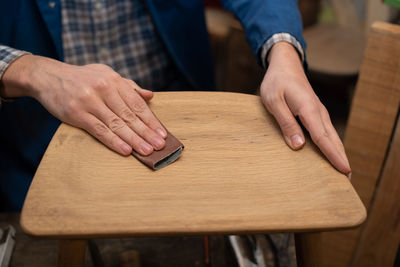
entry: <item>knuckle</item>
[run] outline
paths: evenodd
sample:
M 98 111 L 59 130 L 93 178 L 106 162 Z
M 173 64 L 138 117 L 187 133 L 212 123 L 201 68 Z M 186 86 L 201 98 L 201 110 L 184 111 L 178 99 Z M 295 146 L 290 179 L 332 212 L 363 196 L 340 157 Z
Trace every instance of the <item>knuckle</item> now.
M 314 104 L 310 104 L 312 105 L 304 105 L 299 108 L 298 114 L 301 116 L 307 116 L 307 114 L 317 114 L 319 111 L 318 107 Z
M 115 117 L 110 120 L 109 125 L 108 125 L 111 130 L 111 131 L 115 132 L 119 130 L 124 127 L 125 127 L 126 124 L 121 119 L 117 117 Z
M 321 108 L 321 112 L 326 118 L 330 119 L 330 115 L 326 107 L 321 103 L 321 107 L 319 108 Z
M 118 74 L 113 71 L 112 72 L 108 72 L 100 76 L 95 78 L 92 82 L 92 86 L 95 90 L 100 91 L 106 93 L 111 93 L 118 87 L 117 85 L 118 81 L 120 78 L 119 74 Z
M 65 114 L 69 116 L 74 116 L 79 112 L 79 108 L 77 102 L 74 100 L 72 100 L 68 102 L 65 107 Z
M 137 117 L 130 109 L 126 108 L 124 108 L 121 112 L 121 117 L 125 122 L 132 123 L 136 121 Z
M 293 130 L 297 127 L 296 126 L 290 119 L 282 119 L 280 123 L 280 125 L 281 129 L 285 132 Z
M 272 107 L 274 107 L 278 104 L 279 100 L 279 98 L 277 94 L 268 94 L 265 96 L 265 100 L 268 105 Z
M 328 113 L 328 111 L 324 104 L 320 103 L 320 107 L 321 111 Z
M 82 89 L 81 93 L 79 97 L 80 102 L 85 103 L 86 103 L 90 102 L 93 98 L 95 94 L 93 89 L 89 87 Z
M 105 76 L 103 74 L 102 76 L 96 77 L 92 82 L 92 87 L 97 90 L 107 90 L 109 87 L 109 83 Z
M 329 137 L 329 135 L 327 131 L 326 130 L 322 130 L 324 131 L 319 132 L 312 138 L 314 142 L 318 145 L 322 143 L 323 141 Z
M 112 70 L 113 71 L 108 71 L 106 75 L 105 76 L 108 81 L 114 82 L 114 83 L 118 81 L 121 77 L 118 73 Z
M 146 109 L 146 103 L 144 101 L 140 100 L 135 100 L 137 101 L 134 101 L 132 105 L 132 109 L 133 109 L 135 113 L 143 113 Z
M 98 138 L 102 138 L 106 136 L 108 130 L 106 126 L 102 123 L 98 122 L 96 122 L 93 126 L 94 135 Z

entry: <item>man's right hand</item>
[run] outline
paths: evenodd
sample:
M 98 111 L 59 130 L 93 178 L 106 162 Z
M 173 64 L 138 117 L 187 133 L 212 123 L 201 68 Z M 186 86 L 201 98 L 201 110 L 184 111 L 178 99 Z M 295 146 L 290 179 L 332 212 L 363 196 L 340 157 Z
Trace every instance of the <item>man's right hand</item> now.
M 2 80 L 1 95 L 7 98 L 30 96 L 38 100 L 49 112 L 62 121 L 76 127 L 84 129 L 111 149 L 123 155 L 129 155 L 134 150 L 143 155 L 150 155 L 154 150 L 161 150 L 165 145 L 165 139 L 168 133 L 145 103 L 153 97 L 152 91 L 141 89 L 134 81 L 123 78 L 109 67 L 101 64 L 93 64 L 82 66 L 74 66 L 51 59 L 32 55 L 24 55 L 13 62 L 4 73 Z

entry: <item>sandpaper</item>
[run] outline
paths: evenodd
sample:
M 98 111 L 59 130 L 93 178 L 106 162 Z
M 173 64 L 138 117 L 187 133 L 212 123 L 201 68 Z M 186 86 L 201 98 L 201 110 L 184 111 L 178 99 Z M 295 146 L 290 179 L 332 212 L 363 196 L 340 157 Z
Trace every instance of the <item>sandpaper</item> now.
M 168 134 L 165 140 L 166 144 L 162 150 L 154 150 L 153 153 L 147 156 L 143 156 L 135 151 L 132 152 L 132 155 L 136 157 L 140 161 L 151 169 L 156 170 L 160 169 L 172 163 L 177 159 L 178 159 L 182 152 L 184 145 L 174 136 L 168 131 L 167 132 Z

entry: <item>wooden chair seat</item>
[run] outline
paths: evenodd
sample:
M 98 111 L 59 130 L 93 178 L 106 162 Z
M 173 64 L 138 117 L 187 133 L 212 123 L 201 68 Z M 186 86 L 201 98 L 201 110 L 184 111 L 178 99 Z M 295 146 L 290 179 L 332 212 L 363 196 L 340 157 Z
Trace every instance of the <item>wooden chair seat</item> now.
M 21 216 L 21 224 L 25 232 L 34 236 L 64 239 L 104 237 L 225 233 L 234 234 L 240 233 L 297 232 L 354 227 L 362 223 L 366 215 L 365 209 L 347 178 L 334 169 L 309 140 L 301 151 L 293 151 L 286 145 L 274 120 L 265 110 L 258 96 L 233 93 L 203 92 L 170 92 L 156 93 L 151 105 L 152 110 L 173 134 L 186 145 L 181 158 L 171 165 L 158 171 L 152 171 L 132 157 L 123 157 L 111 151 L 84 131 L 62 124 L 53 138 L 39 166 L 27 196 Z

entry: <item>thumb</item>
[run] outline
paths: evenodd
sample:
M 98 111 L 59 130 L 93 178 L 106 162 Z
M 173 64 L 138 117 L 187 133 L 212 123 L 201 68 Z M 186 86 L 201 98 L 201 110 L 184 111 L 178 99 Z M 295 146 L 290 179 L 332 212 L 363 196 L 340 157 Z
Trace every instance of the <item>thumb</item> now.
M 136 87 L 135 89 L 139 94 L 145 101 L 150 101 L 153 97 L 154 95 L 152 91 L 145 89 L 141 89 L 143 88 Z

